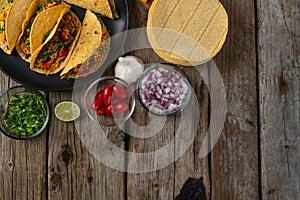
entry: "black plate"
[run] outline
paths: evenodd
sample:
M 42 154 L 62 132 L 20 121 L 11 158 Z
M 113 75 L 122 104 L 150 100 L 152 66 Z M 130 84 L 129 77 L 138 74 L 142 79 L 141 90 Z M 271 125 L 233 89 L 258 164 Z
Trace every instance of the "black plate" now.
M 59 74 L 46 76 L 45 75 L 34 72 L 29 69 L 29 63 L 28 63 L 21 59 L 16 50 L 12 51 L 12 55 L 6 55 L 0 48 L 0 67 L 1 71 L 14 80 L 19 83 L 39 90 L 50 91 L 60 91 L 73 89 L 74 81 L 73 79 L 67 80 L 61 80 Z M 119 19 L 111 20 L 107 18 L 103 18 L 103 21 L 107 27 L 112 37 L 111 40 L 111 49 L 109 54 L 107 60 L 109 60 L 116 57 L 115 53 L 120 54 L 126 38 L 126 34 L 118 34 L 128 29 L 129 19 L 128 6 L 126 0 L 115 0 L 116 6 L 120 17 Z M 84 16 L 85 10 L 76 6 L 72 6 L 71 10 L 76 14 L 82 22 Z M 103 67 L 100 68 L 96 73 L 102 73 L 108 69 L 112 65 L 104 63 Z M 84 78 L 90 81 L 97 77 L 92 74 Z

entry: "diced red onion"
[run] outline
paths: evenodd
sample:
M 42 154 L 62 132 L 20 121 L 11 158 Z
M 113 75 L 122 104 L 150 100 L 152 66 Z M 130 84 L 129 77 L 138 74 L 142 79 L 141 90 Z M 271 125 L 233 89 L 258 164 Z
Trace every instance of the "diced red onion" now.
M 161 68 L 154 68 L 145 75 L 140 82 L 141 84 L 139 87 L 140 97 L 144 105 L 150 109 L 153 112 L 160 114 L 167 114 L 177 110 L 180 108 L 184 100 L 189 89 L 184 77 L 176 71 L 171 69 Z

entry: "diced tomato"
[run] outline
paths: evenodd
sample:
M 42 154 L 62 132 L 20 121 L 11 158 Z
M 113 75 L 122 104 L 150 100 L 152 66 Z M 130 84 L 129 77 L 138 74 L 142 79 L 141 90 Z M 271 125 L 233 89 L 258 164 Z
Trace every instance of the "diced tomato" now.
M 126 99 L 117 98 L 113 97 L 115 98 L 112 98 L 112 104 L 115 105 L 119 103 L 126 103 Z
M 123 112 L 127 110 L 128 108 L 128 104 L 121 102 L 119 103 L 117 103 L 113 105 L 113 110 L 116 112 Z
M 96 98 L 98 99 L 95 99 L 93 105 L 92 104 L 92 109 L 97 110 L 102 106 L 103 100 L 99 98 L 100 99 Z
M 102 99 L 103 101 L 103 90 L 101 90 L 97 92 L 95 96 L 95 99 Z
M 60 53 L 59 57 L 61 58 L 65 58 L 68 54 L 69 53 L 69 49 L 68 48 L 64 48 Z
M 50 67 L 52 63 L 52 61 L 50 60 L 48 60 L 44 62 L 43 66 L 44 70 L 48 70 Z
M 104 104 L 108 106 L 110 103 L 111 105 L 112 93 L 112 89 L 110 85 L 108 83 L 103 90 L 103 100 Z
M 110 106 L 107 106 L 105 112 L 106 116 L 111 117 L 113 117 L 112 109 L 112 105 L 108 105 Z
M 69 37 L 69 31 L 68 30 L 64 30 L 61 34 L 61 37 L 63 41 L 68 41 Z
M 127 94 L 125 90 L 122 86 L 118 85 L 113 85 L 112 87 L 113 91 L 113 95 L 115 95 L 119 98 L 123 99 L 127 98 Z
M 97 115 L 100 116 L 104 115 L 106 111 L 106 107 L 104 105 L 100 107 L 97 111 Z
M 97 92 L 94 98 L 94 103 L 93 103 L 92 107 L 94 110 L 98 110 L 103 103 L 102 90 L 98 92 Z

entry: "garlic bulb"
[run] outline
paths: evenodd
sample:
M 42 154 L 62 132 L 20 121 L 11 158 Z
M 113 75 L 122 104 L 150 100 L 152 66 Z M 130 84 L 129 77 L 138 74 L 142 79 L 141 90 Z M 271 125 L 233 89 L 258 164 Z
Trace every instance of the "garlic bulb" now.
M 115 67 L 115 76 L 120 78 L 127 82 L 129 84 L 131 84 L 137 81 L 137 80 L 141 75 L 144 70 L 144 65 L 142 60 L 134 56 L 128 56 L 124 57 L 119 57 L 118 62 Z

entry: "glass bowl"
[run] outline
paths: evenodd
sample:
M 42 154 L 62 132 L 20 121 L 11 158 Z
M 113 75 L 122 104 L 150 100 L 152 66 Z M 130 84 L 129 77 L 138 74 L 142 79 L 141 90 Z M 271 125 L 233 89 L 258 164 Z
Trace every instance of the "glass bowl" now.
M 191 86 L 188 79 L 186 74 L 178 67 L 174 65 L 161 63 L 157 63 L 155 64 L 151 64 L 142 74 L 137 83 L 136 88 L 138 97 L 141 103 L 146 110 L 156 115 L 163 116 L 170 116 L 178 113 L 183 110 L 188 103 L 190 99 L 191 93 Z M 178 96 L 179 100 L 175 100 Z
M 46 127 L 49 121 L 50 115 L 50 111 L 48 103 L 44 97 L 39 91 L 23 86 L 15 86 L 2 93 L 0 97 L 0 129 L 2 133 L 9 137 L 13 139 L 24 140 L 33 138 L 41 134 Z M 36 102 L 42 102 L 42 106 L 40 111 L 45 112 L 45 116 L 41 118 L 37 115 L 32 117 L 33 112 L 32 109 L 37 109 L 37 105 Z M 18 121 L 23 120 L 21 123 L 15 123 L 17 124 L 14 128 L 12 120 Z M 15 102 L 23 102 L 19 99 L 22 98 L 26 103 L 22 104 L 22 103 L 16 106 Z M 37 120 L 34 123 L 33 120 Z M 29 104 L 28 102 L 33 102 Z M 24 100 L 26 97 L 26 101 Z M 26 117 L 25 119 L 24 114 Z M 18 113 L 18 115 L 15 114 Z
M 117 124 L 121 124 L 128 120 L 132 114 L 135 108 L 135 102 L 134 89 L 123 80 L 117 77 L 111 76 L 106 76 L 98 79 L 93 82 L 87 89 L 84 96 L 84 107 L 89 117 L 93 120 L 98 121 L 100 125 L 113 126 Z M 129 106 L 125 111 L 117 112 L 116 106 L 120 99 L 117 94 L 114 89 L 111 96 L 112 116 L 110 117 L 105 114 L 99 115 L 98 116 L 97 111 L 93 105 L 96 97 L 95 97 L 98 92 L 104 89 L 107 84 L 111 86 L 115 85 L 121 87 L 126 91 L 127 97 L 120 100 Z M 105 108 L 109 106 L 102 104 Z

